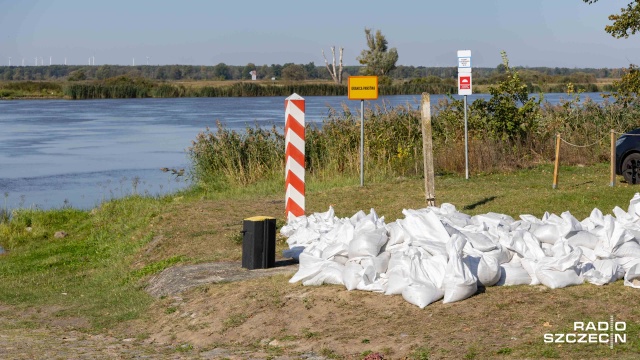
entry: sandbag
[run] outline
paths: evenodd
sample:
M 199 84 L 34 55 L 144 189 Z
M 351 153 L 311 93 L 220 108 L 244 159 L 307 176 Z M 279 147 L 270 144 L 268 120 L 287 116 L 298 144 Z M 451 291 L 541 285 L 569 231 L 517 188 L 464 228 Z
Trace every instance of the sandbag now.
M 356 289 L 358 285 L 362 278 L 362 274 L 364 269 L 358 262 L 349 261 L 345 264 L 342 275 L 343 279 L 343 283 L 347 290 L 351 291 Z
M 483 255 L 475 256 L 468 255 L 463 258 L 464 263 L 468 266 L 472 274 L 477 278 L 479 286 L 489 287 L 494 285 L 499 281 L 501 273 L 500 269 L 500 265 L 497 259 L 489 256 L 481 256 Z
M 385 233 L 380 231 L 370 231 L 366 232 L 357 233 L 354 238 L 349 244 L 348 253 L 349 258 L 368 256 L 377 256 L 380 252 L 381 247 L 386 243 L 387 237 Z
M 498 282 L 494 285 L 503 286 L 526 285 L 530 284 L 532 280 L 528 272 L 519 264 L 506 263 L 500 265 L 501 273 Z
M 624 277 L 625 271 L 614 259 L 605 259 L 583 264 L 580 270 L 581 276 L 588 282 L 595 285 L 603 285 L 614 282 Z
M 549 258 L 539 259 L 536 267 L 535 274 L 540 283 L 552 289 L 561 288 L 573 285 L 583 284 L 584 280 L 580 275 L 577 267 L 583 252 L 578 248 L 573 249 L 566 245 L 571 251 L 563 256 Z
M 555 244 L 556 241 L 560 239 L 560 232 L 557 225 L 549 224 L 545 224 L 537 227 L 531 234 L 535 236 L 540 242 L 551 244 Z
M 584 280 L 575 268 L 571 268 L 564 271 L 558 271 L 536 270 L 536 276 L 540 282 L 542 284 L 552 289 L 563 288 L 569 286 L 582 284 Z
M 463 262 L 462 253 L 464 247 L 466 243 L 466 239 L 458 235 L 454 235 L 447 244 L 447 253 L 449 258 L 443 283 L 444 293 L 444 298 L 443 303 L 449 303 L 463 300 L 473 295 L 477 290 L 477 278 L 471 272 L 467 265 Z
M 434 302 L 442 298 L 443 294 L 442 290 L 438 288 L 432 284 L 410 284 L 403 289 L 402 294 L 403 298 L 408 302 L 417 306 L 421 308 L 421 309 Z
M 574 247 L 585 247 L 594 250 L 598 242 L 598 237 L 593 233 L 586 231 L 582 230 L 574 233 L 569 237 L 567 239 L 568 244 Z
M 303 286 L 318 286 L 324 284 L 344 285 L 343 281 L 343 277 L 344 265 L 331 261 L 329 265 L 325 267 L 319 272 L 314 276 L 308 279 L 303 281 Z
M 408 271 L 400 267 L 396 267 L 390 270 L 386 273 L 387 281 L 387 286 L 385 290 L 385 295 L 400 295 L 403 291 L 411 282 Z
M 637 263 L 631 267 L 626 273 L 624 277 L 624 285 L 627 286 L 640 289 L 640 263 Z

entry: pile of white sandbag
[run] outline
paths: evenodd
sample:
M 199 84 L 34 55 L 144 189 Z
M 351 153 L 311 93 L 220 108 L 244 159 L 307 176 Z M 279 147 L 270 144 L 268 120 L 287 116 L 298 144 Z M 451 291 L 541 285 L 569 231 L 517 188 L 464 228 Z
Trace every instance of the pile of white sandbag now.
M 298 217 L 291 217 L 281 231 L 290 247 L 283 255 L 299 259 L 299 271 L 290 279 L 292 283 L 300 281 L 305 285 L 342 284 L 349 290 L 355 289 L 402 295 L 409 302 L 422 308 L 440 299 L 447 303 L 463 300 L 476 293 L 478 286 L 540 284 L 555 289 L 587 282 L 597 285 L 604 285 L 624 278 L 624 285 L 640 288 L 640 194 L 635 194 L 626 212 L 618 207 L 613 210 L 615 215 L 604 215 L 596 208 L 587 219 L 579 221 L 568 212 L 558 215 L 546 213 L 541 220 L 531 215 L 521 215 L 518 221 L 506 215 L 494 213 L 472 216 L 459 212 L 450 204 L 416 210 L 403 210 L 404 218 L 388 224 L 371 209 L 369 214 L 360 211 L 350 218 L 338 218 L 331 207 L 327 212 Z

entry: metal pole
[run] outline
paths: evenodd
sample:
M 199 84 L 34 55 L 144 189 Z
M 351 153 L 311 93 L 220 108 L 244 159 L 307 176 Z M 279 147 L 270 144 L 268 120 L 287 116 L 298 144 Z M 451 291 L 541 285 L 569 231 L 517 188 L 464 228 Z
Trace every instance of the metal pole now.
M 361 100 L 361 132 L 360 153 L 360 186 L 363 187 L 364 185 L 364 100 Z
M 469 170 L 468 151 L 468 130 L 467 109 L 467 95 L 464 95 L 464 121 L 465 143 L 465 179 L 469 180 Z

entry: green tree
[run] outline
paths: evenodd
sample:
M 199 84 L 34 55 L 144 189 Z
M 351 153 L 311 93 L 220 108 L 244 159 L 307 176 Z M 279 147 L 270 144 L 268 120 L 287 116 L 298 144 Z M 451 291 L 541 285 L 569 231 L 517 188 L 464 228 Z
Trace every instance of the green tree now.
M 640 30 L 640 0 L 636 0 L 629 3 L 626 8 L 621 8 L 620 14 L 612 14 L 608 17 L 612 24 L 605 26 L 605 31 L 616 38 L 627 38 Z M 640 93 L 640 71 L 636 65 L 630 64 L 629 68 L 625 69 L 625 73 L 619 81 L 613 81 L 614 87 L 618 89 L 613 95 L 617 102 L 626 105 L 637 100 L 637 94 Z M 583 0 L 585 3 L 592 4 L 599 0 Z
M 480 100 L 474 101 L 473 107 L 479 110 L 483 117 L 491 136 L 497 139 L 504 140 L 511 140 L 522 139 L 528 133 L 534 130 L 538 123 L 540 106 L 542 99 L 529 98 L 529 94 L 527 86 L 514 69 L 510 68 L 506 52 L 502 50 L 501 54 L 506 75 L 506 79 L 499 83 L 497 87 L 493 86 L 489 87 L 489 92 L 492 96 L 488 101 Z
M 364 66 L 361 70 L 362 75 L 375 75 L 384 77 L 388 76 L 389 72 L 395 69 L 398 58 L 398 54 L 396 48 L 388 49 L 388 43 L 384 35 L 378 29 L 373 35 L 371 29 L 365 28 L 365 32 L 368 49 L 362 50 L 361 55 L 356 58 Z
M 84 69 L 80 69 L 75 71 L 74 71 L 69 74 L 68 81 L 77 81 L 86 80 L 87 78 L 86 74 Z
M 226 80 L 227 80 L 231 78 L 231 74 L 229 68 L 229 66 L 224 63 L 219 63 L 214 67 L 213 72 L 214 77 L 219 79 Z
M 282 79 L 289 81 L 300 81 L 305 80 L 306 76 L 306 72 L 305 68 L 301 65 L 291 64 L 287 64 L 282 70 Z
M 610 25 L 605 26 L 605 31 L 616 38 L 628 38 L 630 34 L 632 35 L 640 30 L 640 0 L 636 0 L 629 3 L 626 8 L 622 8 L 620 14 L 613 14 L 609 15 L 608 19 L 614 22 Z M 585 3 L 592 4 L 599 0 L 583 0 Z

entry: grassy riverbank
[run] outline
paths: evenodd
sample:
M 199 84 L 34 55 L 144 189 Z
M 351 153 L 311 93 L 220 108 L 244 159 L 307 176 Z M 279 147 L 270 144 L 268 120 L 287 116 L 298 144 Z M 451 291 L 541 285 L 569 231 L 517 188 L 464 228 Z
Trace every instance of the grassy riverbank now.
M 338 85 L 328 81 L 315 80 L 311 81 L 204 81 L 162 81 L 122 76 L 105 80 L 85 81 L 8 81 L 0 82 L 0 99 L 68 99 L 72 100 L 93 99 L 142 98 L 212 97 L 235 97 L 288 96 L 295 92 L 307 96 L 347 96 L 347 84 Z M 403 81 L 399 80 L 387 85 L 380 85 L 380 95 L 416 95 L 424 92 L 434 94 L 454 94 L 458 91 L 454 82 L 445 82 Z M 573 85 L 576 91 L 598 92 L 613 91 L 610 82 L 599 82 L 597 83 L 578 83 Z M 565 92 L 567 84 L 562 83 L 552 83 L 548 84 L 528 84 L 530 93 L 545 92 Z M 487 93 L 491 83 L 474 86 L 474 93 Z
M 192 190 L 160 198 L 131 197 L 110 201 L 91 211 L 61 209 L 45 211 L 24 209 L 14 211 L 11 221 L 0 224 L 0 243 L 8 252 L 0 257 L 0 327 L 28 333 L 46 327 L 67 326 L 77 331 L 92 333 L 111 333 L 123 338 L 160 339 L 195 356 L 198 350 L 220 346 L 295 354 L 304 343 L 319 352 L 340 358 L 353 352 L 384 351 L 392 358 L 405 354 L 418 358 L 425 353 L 435 356 L 482 358 L 498 356 L 529 357 L 631 357 L 640 351 L 639 334 L 640 313 L 634 308 L 620 308 L 637 296 L 637 291 L 617 284 L 601 287 L 590 285 L 554 290 L 527 287 L 487 289 L 487 293 L 454 305 L 432 304 L 423 311 L 396 299 L 368 293 L 353 293 L 345 303 L 327 301 L 325 292 L 331 292 L 333 298 L 343 298 L 343 290 L 333 287 L 305 288 L 287 283 L 284 277 L 229 284 L 211 285 L 181 296 L 178 306 L 175 299 L 154 300 L 142 290 L 150 276 L 171 265 L 240 260 L 241 255 L 240 232 L 242 219 L 256 215 L 276 216 L 280 227 L 283 223 L 282 180 L 275 180 L 214 192 Z M 439 176 L 436 180 L 437 203 L 450 202 L 469 215 L 494 211 L 510 215 L 531 214 L 539 217 L 546 211 L 558 214 L 567 210 L 581 220 L 596 207 L 609 214 L 615 205 L 625 209 L 637 188 L 623 183 L 609 188 L 607 164 L 561 168 L 559 189 L 551 190 L 552 166 L 548 164 L 515 172 L 473 176 L 470 180 L 454 175 Z M 323 211 L 333 204 L 339 217 L 350 216 L 359 210 L 373 208 L 389 222 L 401 216 L 402 208 L 424 208 L 423 181 L 419 178 L 388 178 L 359 188 L 357 177 L 320 181 L 312 176 L 308 180 L 307 207 L 309 213 Z M 614 354 L 605 346 L 592 345 L 559 347 L 543 344 L 540 331 L 566 331 L 574 321 L 607 319 L 614 313 L 627 322 L 628 343 L 616 347 Z M 284 316 L 298 302 L 291 300 L 301 291 L 305 292 L 302 312 L 322 305 L 323 310 L 342 315 L 343 329 L 330 326 L 331 318 L 311 320 L 302 330 L 280 330 L 268 325 L 258 334 L 247 324 L 265 311 Z M 360 310 L 377 312 L 394 311 L 393 321 L 407 335 L 406 344 L 391 329 L 371 323 Z M 337 339 L 352 338 L 354 320 L 362 326 L 362 338 L 352 339 L 356 345 L 345 349 Z M 483 328 L 494 329 L 482 334 L 468 307 L 494 312 L 482 318 Z M 294 343 L 296 338 L 302 340 L 297 346 L 258 345 L 255 336 Z M 212 313 L 211 324 L 195 322 L 193 317 L 179 317 L 188 308 L 199 314 Z M 469 335 L 481 339 L 449 346 L 443 337 L 449 334 L 457 341 L 467 330 Z M 511 320 L 527 323 L 532 327 L 503 328 L 507 311 Z M 226 330 L 215 335 L 199 335 L 224 324 Z M 215 316 L 215 309 L 235 302 L 237 306 Z M 245 294 L 247 301 L 233 301 L 235 294 Z M 460 316 L 466 319 L 464 326 L 454 319 Z M 58 238 L 54 235 L 62 230 L 68 235 Z M 278 251 L 286 245 L 279 239 Z M 264 289 L 254 294 L 254 287 Z M 536 314 L 526 307 L 536 307 Z M 501 297 L 503 305 L 495 307 Z

